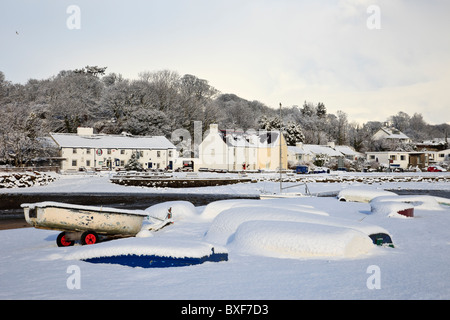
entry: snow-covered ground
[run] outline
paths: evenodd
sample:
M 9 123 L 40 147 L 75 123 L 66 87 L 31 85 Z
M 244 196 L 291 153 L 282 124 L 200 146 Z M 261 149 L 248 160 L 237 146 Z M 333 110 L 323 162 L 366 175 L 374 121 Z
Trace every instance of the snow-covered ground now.
M 424 196 L 402 198 L 383 193 L 383 189 L 425 189 L 450 190 L 449 182 L 410 180 L 403 182 L 378 182 L 374 176 L 370 183 L 353 182 L 331 183 L 310 182 L 308 186 L 311 192 L 340 192 L 361 195 L 363 199 L 377 199 L 370 202 L 339 201 L 337 197 L 306 197 L 294 199 L 252 200 L 230 200 L 218 201 L 202 207 L 195 207 L 187 201 L 161 203 L 147 209 L 150 215 L 163 217 L 168 207 L 172 207 L 174 224 L 152 233 L 143 231 L 138 237 L 116 240 L 89 246 L 57 247 L 55 241 L 59 232 L 27 228 L 0 231 L 0 299 L 204 299 L 208 300 L 311 299 L 450 299 L 450 206 L 443 203 L 448 200 Z M 115 185 L 110 183 L 107 175 L 60 176 L 49 185 L 26 188 L 2 189 L 1 193 L 46 192 L 175 192 L 247 194 L 278 191 L 279 183 L 270 181 L 223 186 L 187 189 L 156 189 Z M 228 253 L 228 262 L 207 262 L 196 266 L 165 268 L 133 268 L 119 265 L 90 263 L 79 260 L 85 257 L 131 252 L 136 254 L 153 252 L 170 255 L 203 255 L 211 246 Z M 394 243 L 394 248 L 373 245 L 366 234 L 380 230 L 388 232 Z M 414 218 L 393 214 L 390 210 L 399 208 L 399 203 L 414 207 Z M 304 191 L 304 187 L 300 186 L 288 192 Z

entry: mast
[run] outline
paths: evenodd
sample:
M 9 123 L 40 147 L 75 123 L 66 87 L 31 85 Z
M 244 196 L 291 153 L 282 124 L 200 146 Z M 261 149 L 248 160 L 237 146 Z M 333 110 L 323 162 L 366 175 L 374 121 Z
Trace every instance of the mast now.
M 279 106 L 280 106 L 279 110 L 280 116 L 279 142 L 279 162 L 280 180 L 280 193 L 282 193 L 282 145 L 281 141 L 282 127 L 282 115 L 281 111 L 282 109 L 282 105 L 280 102 Z

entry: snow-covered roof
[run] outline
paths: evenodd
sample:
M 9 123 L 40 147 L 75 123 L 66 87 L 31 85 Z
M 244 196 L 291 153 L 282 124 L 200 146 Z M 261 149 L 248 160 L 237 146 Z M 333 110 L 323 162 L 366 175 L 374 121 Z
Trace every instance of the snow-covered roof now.
M 417 145 L 434 146 L 442 146 L 446 144 L 447 143 L 445 138 L 436 138 L 429 140 L 425 140 L 421 142 L 415 144 Z
M 299 146 L 288 146 L 288 152 L 296 154 L 324 154 L 331 157 L 338 157 L 351 155 L 352 156 L 361 156 L 362 154 L 356 151 L 349 146 L 334 146 L 334 147 L 327 145 L 320 145 L 304 144 Z
M 288 146 L 288 151 L 289 153 L 300 154 L 311 154 L 311 151 L 308 150 L 301 147 L 295 146 Z
M 235 147 L 250 147 L 259 148 L 272 147 L 279 146 L 279 132 L 275 131 L 263 131 L 253 134 L 245 134 L 237 132 L 230 132 L 222 133 L 222 137 L 227 144 L 227 145 Z
M 307 145 L 303 145 L 303 148 L 309 152 L 315 154 L 324 154 L 331 157 L 336 157 L 343 156 L 341 155 L 343 154 L 329 146 L 323 145 L 319 145 L 305 144 Z
M 103 148 L 107 149 L 111 148 L 122 149 L 177 149 L 168 139 L 163 136 L 140 136 L 118 135 L 106 135 L 102 134 L 84 135 L 61 133 L 50 133 L 51 136 L 60 147 L 71 148 Z
M 386 139 L 397 139 L 404 140 L 404 139 L 408 140 L 410 138 L 407 136 L 399 130 L 394 128 L 391 128 L 383 127 L 379 129 L 379 131 L 373 136 Z
M 362 154 L 356 151 L 352 148 L 349 146 L 337 145 L 339 146 L 335 146 L 334 149 L 340 152 L 345 155 L 352 156 L 358 156 L 362 155 Z

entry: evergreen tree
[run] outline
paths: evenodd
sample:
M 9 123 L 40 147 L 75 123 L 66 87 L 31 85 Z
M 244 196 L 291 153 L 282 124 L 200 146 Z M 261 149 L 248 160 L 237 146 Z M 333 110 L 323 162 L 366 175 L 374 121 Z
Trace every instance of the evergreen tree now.
M 143 170 L 143 166 L 142 165 L 138 160 L 139 157 L 138 156 L 137 152 L 133 152 L 130 159 L 126 165 L 125 164 L 125 168 L 126 170 L 137 171 L 141 171 Z
M 304 142 L 305 138 L 304 134 L 303 133 L 299 124 L 293 122 L 289 122 L 285 128 L 283 132 L 284 135 L 288 146 L 295 146 L 296 143 L 300 142 Z

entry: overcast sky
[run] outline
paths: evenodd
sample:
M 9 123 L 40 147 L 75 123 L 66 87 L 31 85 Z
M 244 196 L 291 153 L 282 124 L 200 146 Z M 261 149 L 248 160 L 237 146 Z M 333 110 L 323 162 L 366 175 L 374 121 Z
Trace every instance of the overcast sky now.
M 271 107 L 301 105 L 304 101 L 324 103 L 330 113 L 341 110 L 347 113 L 349 120 L 363 123 L 369 121 L 383 121 L 402 110 L 410 115 L 421 113 L 430 124 L 450 123 L 450 18 L 450 0 L 331 0 L 313 1 L 291 0 L 147 0 L 140 1 L 84 0 L 2 0 L 0 4 L 0 69 L 12 83 L 25 83 L 29 79 L 48 79 L 60 71 L 81 68 L 87 65 L 107 66 L 107 73 L 113 72 L 122 74 L 124 78 L 135 79 L 141 71 L 156 71 L 166 69 L 208 80 L 211 85 L 223 93 L 233 93 L 248 100 L 257 100 Z M 73 5 L 79 9 L 79 14 L 71 9 Z

